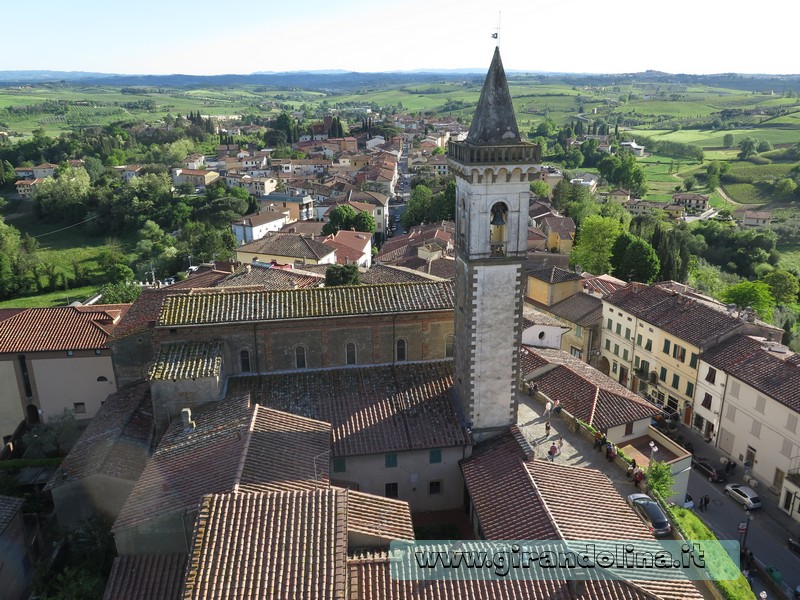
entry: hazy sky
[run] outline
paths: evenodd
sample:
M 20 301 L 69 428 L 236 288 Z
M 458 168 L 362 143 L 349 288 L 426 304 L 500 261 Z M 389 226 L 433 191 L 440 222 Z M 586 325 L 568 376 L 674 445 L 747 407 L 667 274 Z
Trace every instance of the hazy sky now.
M 549 3 L 532 0 L 381 0 L 211 1 L 138 0 L 122 3 L 105 0 L 40 0 L 33 5 L 9 1 L 2 9 L 3 28 L 0 37 L 0 70 L 50 70 L 153 74 L 211 74 L 271 71 L 340 69 L 366 71 L 488 67 L 495 42 L 491 37 L 501 12 L 499 42 L 506 69 L 549 71 L 618 73 L 651 69 L 677 73 L 800 73 L 800 59 L 794 45 L 798 13 L 796 0 L 762 0 L 754 4 L 736 0 L 671 0 L 663 3 L 644 0 L 561 0 Z

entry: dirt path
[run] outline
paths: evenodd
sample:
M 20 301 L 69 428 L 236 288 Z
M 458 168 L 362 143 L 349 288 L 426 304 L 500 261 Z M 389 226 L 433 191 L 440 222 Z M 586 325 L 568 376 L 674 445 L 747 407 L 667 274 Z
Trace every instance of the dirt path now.
M 716 188 L 716 192 L 726 201 L 735 206 L 741 206 L 743 205 L 733 200 L 725 193 L 724 189 L 721 186 Z

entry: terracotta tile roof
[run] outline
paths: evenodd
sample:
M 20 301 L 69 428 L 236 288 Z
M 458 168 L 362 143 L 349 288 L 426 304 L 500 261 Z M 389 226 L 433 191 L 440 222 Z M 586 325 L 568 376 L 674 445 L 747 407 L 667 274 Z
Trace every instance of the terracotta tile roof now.
M 576 230 L 575 224 L 572 218 L 568 217 L 554 216 L 547 216 L 542 219 L 542 227 L 548 232 L 554 232 L 562 239 L 566 240 L 574 238 Z
M 454 280 L 455 276 L 455 260 L 451 258 L 439 258 L 428 261 L 428 260 L 415 256 L 411 256 L 406 258 L 402 258 L 391 263 L 394 266 L 410 269 L 434 276 L 446 280 Z
M 328 479 L 331 430 L 328 424 L 250 404 L 248 395 L 234 395 L 192 415 L 196 425 L 192 432 L 185 432 L 180 418 L 171 424 L 137 482 L 114 525 L 114 529 L 121 529 L 157 518 L 179 510 L 194 510 L 203 494 L 259 490 L 315 489 L 328 486 Z
M 277 491 L 291 489 L 315 489 L 328 486 L 331 438 L 331 427 L 328 423 L 256 405 L 254 418 L 246 441 L 245 456 L 237 487 L 237 491 Z
M 608 295 L 605 299 L 608 303 L 644 321 L 660 328 L 669 334 L 685 341 L 703 350 L 716 344 L 720 338 L 741 328 L 743 324 L 740 320 L 728 315 L 725 311 L 712 308 L 704 303 L 664 289 L 658 286 L 647 286 L 642 284 L 632 283 Z
M 227 386 L 231 393 L 252 392 L 252 396 L 258 403 L 280 410 L 332 423 L 332 456 L 351 456 L 443 447 L 463 446 L 471 443 L 468 433 L 461 427 L 451 395 L 452 381 L 452 361 L 430 362 L 298 371 L 287 374 L 270 374 L 230 378 Z
M 639 396 L 579 359 L 563 351 L 522 346 L 521 354 L 531 353 L 554 367 L 530 379 L 538 386 L 539 391 L 552 400 L 558 399 L 565 411 L 596 428 L 604 431 L 612 427 L 655 416 L 660 411 Z M 527 379 L 531 372 L 524 372 L 523 377 Z
M 729 374 L 796 412 L 800 412 L 800 368 L 798 368 L 798 355 L 788 356 L 786 354 L 776 355 L 768 350 L 766 342 L 748 336 L 738 335 L 710 349 L 701 355 L 701 359 L 716 368 Z
M 203 494 L 229 492 L 234 487 L 253 413 L 246 398 L 232 398 L 214 405 L 206 410 L 193 413 L 196 427 L 191 433 L 184 432 L 181 418 L 173 421 L 146 466 L 123 507 L 113 527 L 114 530 L 130 527 L 176 512 L 194 510 Z
M 525 460 L 524 440 L 515 426 L 510 432 L 477 446 L 472 456 L 461 462 L 462 472 L 486 539 L 504 540 L 525 539 L 653 539 L 648 529 L 628 507 L 605 475 L 596 470 L 556 464 L 541 460 Z M 691 582 L 673 581 L 650 582 L 599 581 L 586 583 L 586 598 L 663 598 L 667 600 L 703 597 Z M 604 515 L 604 519 L 597 519 L 598 514 Z
M 521 581 L 441 580 L 409 581 L 391 579 L 388 552 L 367 551 L 354 554 L 347 560 L 350 597 L 362 600 L 529 600 L 536 599 L 559 600 L 570 600 L 575 598 L 566 582 L 553 580 Z M 580 598 L 601 598 L 614 600 L 615 596 L 603 595 L 587 595 Z M 638 600 L 638 596 L 627 596 L 624 598 Z
M 30 308 L 0 321 L 0 353 L 98 349 L 107 348 L 107 342 L 116 325 L 131 305 L 104 305 L 73 307 Z
M 219 283 L 230 275 L 230 271 L 211 269 L 206 270 L 200 270 L 191 274 L 185 279 L 167 287 L 170 290 L 197 289 L 215 287 L 221 284 Z
M 268 290 L 288 290 L 300 288 L 317 287 L 324 283 L 324 269 L 321 274 L 312 271 L 308 268 L 317 265 L 307 265 L 302 269 L 288 269 L 272 268 L 265 263 L 254 263 L 249 265 L 244 265 L 237 269 L 235 273 L 229 275 L 218 284 L 219 287 L 262 287 Z M 325 270 L 331 265 L 323 265 Z
M 594 277 L 590 276 L 584 278 L 583 289 L 589 292 L 601 295 L 604 297 L 614 291 L 627 285 L 625 281 L 606 274 Z
M 512 431 L 475 447 L 471 457 L 461 461 L 461 470 L 475 510 L 479 518 L 485 539 L 504 540 L 522 539 L 531 540 L 560 539 L 555 524 L 546 511 L 529 474 L 524 465 L 527 450 L 525 441 L 520 440 L 517 428 L 513 426 Z
M 168 296 L 164 302 L 157 326 L 171 327 L 186 325 L 316 318 L 331 316 L 344 316 L 389 314 L 400 312 L 444 311 L 453 309 L 453 284 L 449 282 L 431 282 L 427 283 L 409 283 L 360 286 L 342 286 L 279 291 L 263 291 L 224 289 L 194 291 L 185 295 Z
M 430 281 L 435 276 L 419 273 L 416 271 L 394 265 L 373 264 L 371 267 L 360 275 L 361 284 L 369 285 L 376 284 L 418 282 Z
M 589 327 L 599 324 L 602 318 L 602 302 L 599 298 L 583 293 L 577 293 L 551 306 L 546 308 L 548 312 L 566 321 L 577 324 L 583 327 Z
M 158 351 L 149 370 L 148 380 L 179 380 L 215 377 L 220 376 L 223 357 L 223 343 L 221 339 L 211 341 L 197 341 L 160 344 Z
M 149 458 L 154 438 L 154 427 L 149 384 L 140 384 L 135 386 L 122 389 L 108 397 L 63 461 L 46 488 L 51 489 L 63 484 L 98 474 L 135 482 L 142 473 Z
M 388 541 L 395 540 L 408 540 L 413 541 L 415 537 L 411 516 L 407 502 L 373 495 L 351 490 L 346 490 L 347 504 L 347 532 L 354 532 L 384 539 Z
M 534 278 L 547 283 L 554 284 L 580 280 L 581 276 L 571 271 L 552 266 L 538 266 L 527 271 L 527 275 Z
M 346 553 L 347 549 L 346 512 L 337 500 L 338 491 L 328 489 L 309 492 L 290 492 L 266 494 L 217 494 L 203 497 L 196 525 L 183 596 L 183 600 L 215 600 L 247 598 L 280 598 L 302 600 L 344 599 L 346 595 Z
M 19 513 L 21 508 L 24 503 L 24 499 L 20 498 L 0 495 L 0 536 L 1 538 L 5 530 Z
M 526 329 L 535 325 L 541 325 L 569 329 L 569 326 L 551 316 L 537 310 L 527 302 L 523 302 L 523 327 Z
M 22 312 L 27 309 L 21 308 L 0 308 L 0 321 L 4 320 Z
M 299 234 L 276 232 L 269 232 L 266 236 L 258 240 L 237 247 L 237 251 L 256 254 L 283 256 L 299 259 L 319 260 L 331 254 L 333 250 L 321 242 Z
M 103 600 L 180 600 L 187 559 L 186 554 L 145 554 L 143 555 L 128 555 L 115 558 L 105 590 Z
M 562 539 L 647 540 L 654 539 L 646 526 L 627 505 L 606 475 L 597 470 L 537 460 L 526 462 L 525 467 L 531 476 L 548 511 L 557 524 Z M 666 600 L 677 600 L 703 597 L 690 581 L 668 581 L 642 581 L 630 582 L 635 586 Z M 601 519 L 596 518 L 598 514 L 606 516 Z
M 154 327 L 162 310 L 163 303 L 168 294 L 189 294 L 189 289 L 176 289 L 176 284 L 167 288 L 155 289 L 143 289 L 140 295 L 123 316 L 112 333 L 112 339 L 121 339 Z
M 356 249 L 355 249 L 348 245 L 339 242 L 331 236 L 332 237 L 324 239 L 325 244 L 336 251 L 337 264 L 341 265 L 352 264 L 357 264 L 363 260 L 367 253 Z

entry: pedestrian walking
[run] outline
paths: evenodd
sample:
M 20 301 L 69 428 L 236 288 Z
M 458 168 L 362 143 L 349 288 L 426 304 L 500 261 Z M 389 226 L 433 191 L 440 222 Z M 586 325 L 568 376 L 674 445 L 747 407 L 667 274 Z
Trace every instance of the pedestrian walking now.
M 553 414 L 559 414 L 561 410 L 560 401 L 557 399 L 555 399 L 553 404 L 553 408 L 552 410 Z
M 545 423 L 545 427 L 546 437 L 548 437 L 549 438 L 551 430 L 551 426 L 550 421 L 548 421 Z
M 627 472 L 627 478 L 630 479 L 632 478 L 637 467 L 636 459 L 632 459 L 628 469 Z
M 704 512 L 705 500 L 705 496 L 700 496 L 698 502 L 698 507 L 700 511 L 700 512 Z
M 550 461 L 554 461 L 555 457 L 558 452 L 558 449 L 555 442 L 553 442 L 548 452 L 549 459 Z
M 644 474 L 642 469 L 638 466 L 634 473 L 634 486 L 638 489 L 641 482 L 644 478 Z
M 704 498 L 704 511 L 707 513 L 710 502 L 710 497 L 707 495 L 705 495 Z
M 548 400 L 545 406 L 544 417 L 546 418 L 550 418 L 553 404 L 550 400 Z
M 564 443 L 564 439 L 563 436 L 559 436 L 558 445 L 558 454 L 560 455 L 562 451 Z

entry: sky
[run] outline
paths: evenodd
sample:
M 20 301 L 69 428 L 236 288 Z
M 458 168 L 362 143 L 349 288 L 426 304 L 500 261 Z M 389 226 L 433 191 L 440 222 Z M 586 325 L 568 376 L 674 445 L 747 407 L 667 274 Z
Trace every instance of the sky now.
M 498 41 L 506 70 L 595 73 L 628 73 L 651 69 L 673 73 L 800 73 L 800 59 L 793 44 L 797 29 L 797 0 L 762 0 L 755 4 L 738 0 L 671 0 L 663 3 L 644 0 L 559 0 L 550 4 L 531 0 L 381 0 L 215 1 L 138 0 L 124 3 L 105 0 L 38 0 L 34 13 L 25 2 L 9 2 L 2 10 L 4 25 L 0 39 L 0 70 L 44 70 L 136 74 L 245 74 L 262 71 L 341 70 L 365 72 L 434 69 L 488 68 L 494 46 Z

